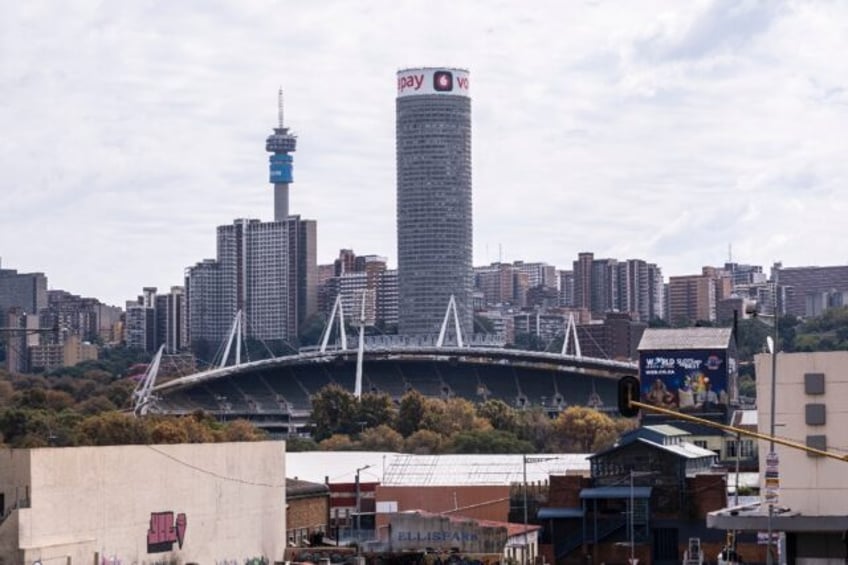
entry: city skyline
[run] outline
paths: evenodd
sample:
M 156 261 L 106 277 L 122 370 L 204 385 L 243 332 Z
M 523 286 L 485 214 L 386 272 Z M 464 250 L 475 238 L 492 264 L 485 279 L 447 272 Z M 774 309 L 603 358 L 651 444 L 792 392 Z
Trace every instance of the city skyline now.
M 645 2 L 622 6 L 541 4 L 532 14 L 510 4 L 484 11 L 475 3 L 444 4 L 441 11 L 423 3 L 302 6 L 277 11 L 272 3 L 167 6 L 75 4 L 72 8 L 36 3 L 5 6 L 0 29 L 8 40 L 0 75 L 6 105 L 0 107 L 0 124 L 10 135 L 0 142 L 5 194 L 0 246 L 3 267 L 47 273 L 51 286 L 121 305 L 142 287 L 181 285 L 184 268 L 214 254 L 215 227 L 239 218 L 273 219 L 273 189 L 268 185 L 264 139 L 277 118 L 276 92 L 281 85 L 286 94 L 286 124 L 300 137 L 291 208 L 318 221 L 318 263 L 330 263 L 342 247 L 386 256 L 396 266 L 394 134 L 395 72 L 410 65 L 450 64 L 469 69 L 473 80 L 474 265 L 521 259 L 568 267 L 580 251 L 593 250 L 598 257 L 641 258 L 660 265 L 666 277 L 699 273 L 701 265 L 722 265 L 732 244 L 734 261 L 769 266 L 775 260 L 789 266 L 836 264 L 846 204 L 840 193 L 848 166 L 843 161 L 847 71 L 832 62 L 848 43 L 838 26 L 848 15 L 846 6 L 822 3 Z

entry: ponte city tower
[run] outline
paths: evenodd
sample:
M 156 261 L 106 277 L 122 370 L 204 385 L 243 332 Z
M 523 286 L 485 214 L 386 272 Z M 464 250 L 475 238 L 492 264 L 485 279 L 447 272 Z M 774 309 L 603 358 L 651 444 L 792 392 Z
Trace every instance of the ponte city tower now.
M 463 69 L 426 67 L 400 70 L 397 75 L 396 124 L 399 335 L 438 334 L 451 297 L 455 297 L 459 322 L 463 334 L 470 336 L 473 330 L 472 294 L 473 290 L 471 149 L 471 100 L 469 94 L 469 72 Z

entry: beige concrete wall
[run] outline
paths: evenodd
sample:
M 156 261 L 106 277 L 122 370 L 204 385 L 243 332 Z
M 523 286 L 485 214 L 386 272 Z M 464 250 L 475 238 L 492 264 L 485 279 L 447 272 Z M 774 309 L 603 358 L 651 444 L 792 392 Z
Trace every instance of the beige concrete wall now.
M 846 433 L 848 429 L 848 352 L 793 353 L 778 353 L 775 404 L 775 435 L 803 443 L 808 435 L 827 435 L 828 451 L 844 454 L 848 444 Z M 848 464 L 834 459 L 810 456 L 802 451 L 777 445 L 775 450 L 779 458 L 780 486 L 779 504 L 808 515 L 844 515 L 848 504 L 848 489 L 845 489 Z M 768 353 L 756 356 L 758 412 L 759 429 L 761 433 L 769 434 L 771 418 L 770 411 L 772 359 Z M 826 405 L 826 426 L 810 426 L 805 423 L 805 406 L 809 403 L 822 403 Z M 804 373 L 825 373 L 825 395 L 806 395 L 804 388 Z M 769 441 L 759 441 L 760 477 L 762 486 Z
M 254 558 L 263 558 L 269 563 L 283 560 L 285 524 L 285 447 L 283 442 L 256 442 L 248 443 L 198 444 L 33 449 L 31 453 L 31 508 L 17 512 L 19 540 L 24 562 L 91 564 L 96 557 L 105 565 L 180 563 L 241 563 Z M 152 522 L 159 520 L 161 524 L 150 531 Z M 176 532 L 184 533 L 181 546 Z

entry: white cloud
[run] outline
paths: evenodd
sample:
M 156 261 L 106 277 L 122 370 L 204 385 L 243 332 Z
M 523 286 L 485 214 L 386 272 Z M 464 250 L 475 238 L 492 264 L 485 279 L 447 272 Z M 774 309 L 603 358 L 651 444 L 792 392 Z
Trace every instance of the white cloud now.
M 269 1 L 6 3 L 0 16 L 0 166 L 3 172 L 0 214 L 0 253 L 5 267 L 46 271 L 51 285 L 118 303 L 137 294 L 142 286 L 180 284 L 184 268 L 214 254 L 215 227 L 239 217 L 271 218 L 272 203 L 263 141 L 276 121 L 276 88 L 285 88 L 287 123 L 300 135 L 290 209 L 319 222 L 319 261 L 328 262 L 342 246 L 395 259 L 394 74 L 398 67 L 441 64 L 468 67 L 472 76 L 475 260 L 513 259 L 542 260 L 569 268 L 578 251 L 593 250 L 599 256 L 646 259 L 662 266 L 666 275 L 698 272 L 701 265 L 723 263 L 731 242 L 737 261 L 771 264 L 845 263 L 840 246 L 846 209 L 845 123 L 848 110 L 848 67 L 839 63 L 848 45 L 848 7 L 834 2 L 760 2 L 647 0 L 624 3 L 417 1 L 319 2 Z

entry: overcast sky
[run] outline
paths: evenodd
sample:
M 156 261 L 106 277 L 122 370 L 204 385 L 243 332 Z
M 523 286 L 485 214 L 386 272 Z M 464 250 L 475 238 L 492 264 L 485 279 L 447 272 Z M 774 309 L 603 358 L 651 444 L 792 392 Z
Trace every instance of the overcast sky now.
M 299 136 L 290 211 L 318 221 L 318 263 L 330 263 L 342 247 L 396 261 L 394 126 L 397 69 L 414 66 L 462 66 L 471 72 L 475 265 L 514 260 L 543 261 L 567 269 L 580 251 L 593 251 L 597 257 L 640 258 L 659 264 L 666 276 L 697 273 L 702 265 L 723 265 L 731 247 L 734 261 L 767 265 L 778 259 L 788 266 L 845 264 L 848 203 L 848 3 L 651 0 L 607 2 L 405 1 L 26 1 L 0 0 L 0 252 L 3 268 L 46 272 L 50 286 L 121 305 L 144 287 L 181 285 L 185 267 L 215 256 L 215 227 L 243 217 L 272 220 L 274 203 L 263 142 L 277 121 L 277 89 L 284 88 L 286 122 Z

